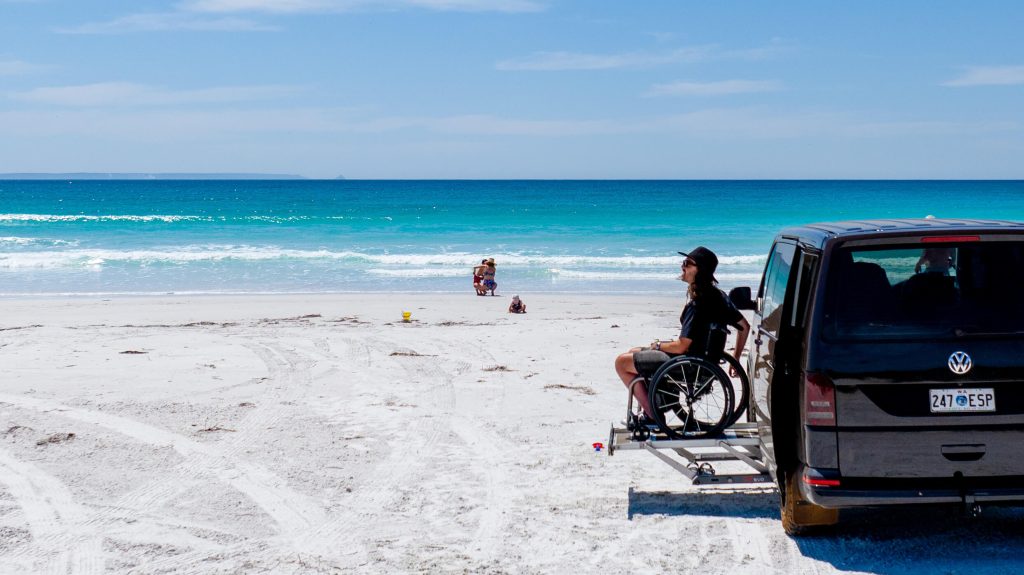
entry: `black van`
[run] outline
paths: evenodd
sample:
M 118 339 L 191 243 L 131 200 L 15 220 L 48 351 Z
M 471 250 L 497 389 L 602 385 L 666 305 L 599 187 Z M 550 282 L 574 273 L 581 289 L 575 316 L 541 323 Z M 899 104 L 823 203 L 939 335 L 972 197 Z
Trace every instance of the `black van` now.
M 816 224 L 784 229 L 774 240 L 758 294 L 748 366 L 752 389 L 749 407 L 757 424 L 763 458 L 780 489 L 783 526 L 791 535 L 836 522 L 840 508 L 910 504 L 960 504 L 975 513 L 981 504 L 1024 504 L 1024 304 L 1024 223 L 1000 221 L 922 219 L 856 221 Z

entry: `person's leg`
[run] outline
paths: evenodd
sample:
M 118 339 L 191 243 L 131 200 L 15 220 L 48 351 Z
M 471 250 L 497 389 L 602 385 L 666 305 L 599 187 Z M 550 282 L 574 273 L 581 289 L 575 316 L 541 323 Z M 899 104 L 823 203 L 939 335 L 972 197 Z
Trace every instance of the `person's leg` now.
M 632 381 L 639 375 L 634 362 L 634 353 L 642 350 L 644 348 L 633 348 L 627 352 L 619 355 L 615 361 L 615 367 L 617 374 L 628 389 Z M 633 395 L 643 410 L 646 415 L 652 413 L 645 382 L 641 381 L 633 387 Z

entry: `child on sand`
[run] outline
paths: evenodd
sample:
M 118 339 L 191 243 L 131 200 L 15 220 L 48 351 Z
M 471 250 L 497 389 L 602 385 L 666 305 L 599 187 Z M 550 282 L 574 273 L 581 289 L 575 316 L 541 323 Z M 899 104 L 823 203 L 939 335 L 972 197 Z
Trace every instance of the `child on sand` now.
M 487 263 L 487 259 L 483 259 L 479 265 L 473 268 L 473 285 L 477 295 L 482 296 L 486 295 L 486 290 L 483 285 L 483 275 Z
M 526 313 L 526 305 L 522 301 L 518 295 L 514 295 L 508 309 L 508 313 L 512 313 L 521 314 Z

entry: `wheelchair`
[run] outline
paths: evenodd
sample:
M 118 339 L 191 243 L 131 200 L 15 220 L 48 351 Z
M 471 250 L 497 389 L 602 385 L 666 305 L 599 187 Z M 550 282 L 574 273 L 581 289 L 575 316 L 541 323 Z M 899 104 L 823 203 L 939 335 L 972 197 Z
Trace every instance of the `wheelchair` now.
M 627 406 L 627 422 L 636 440 L 647 440 L 653 431 L 639 425 L 638 408 L 634 408 L 634 387 L 641 383 L 646 385 L 649 401 L 654 412 L 646 415 L 652 418 L 657 427 L 656 431 L 670 439 L 690 439 L 714 437 L 738 421 L 748 409 L 750 385 L 746 372 L 736 359 L 724 351 L 729 326 L 713 324 L 706 346 L 708 353 L 704 356 L 683 355 L 672 357 L 659 366 L 653 374 L 638 376 L 630 383 Z M 730 377 L 730 369 L 737 377 Z

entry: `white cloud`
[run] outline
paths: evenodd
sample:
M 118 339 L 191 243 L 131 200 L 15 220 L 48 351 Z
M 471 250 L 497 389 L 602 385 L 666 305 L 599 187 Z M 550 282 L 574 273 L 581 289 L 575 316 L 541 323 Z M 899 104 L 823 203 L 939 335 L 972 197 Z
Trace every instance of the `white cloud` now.
M 672 32 L 655 31 L 653 32 L 648 32 L 647 35 L 651 36 L 656 42 L 661 43 L 667 43 L 672 41 L 676 39 L 676 34 Z
M 791 50 L 791 46 L 779 40 L 773 40 L 768 46 L 745 49 L 724 49 L 717 45 L 706 45 L 687 47 L 658 52 L 631 52 L 615 54 L 596 54 L 559 51 L 537 52 L 529 56 L 500 61 L 494 66 L 500 70 L 513 70 L 544 71 L 642 68 L 683 63 L 692 63 L 719 60 L 762 60 L 777 56 Z
M 781 90 L 782 86 L 781 82 L 772 80 L 766 81 L 742 80 L 727 80 L 712 82 L 694 82 L 680 81 L 664 84 L 656 84 L 647 92 L 647 96 L 708 96 L 771 92 Z
M 944 83 L 941 85 L 955 87 L 988 86 L 1024 85 L 1024 66 L 977 66 L 967 68 L 963 74 L 959 77 Z
M 482 12 L 486 11 L 507 12 L 531 12 L 543 10 L 543 5 L 531 0 L 187 0 L 176 4 L 176 12 L 142 13 L 129 15 L 103 22 L 95 22 L 55 29 L 57 33 L 76 34 L 113 34 L 137 32 L 154 32 L 178 30 L 201 31 L 228 31 L 245 32 L 278 30 L 278 27 L 247 19 L 226 16 L 235 13 L 298 14 L 337 13 L 354 11 L 391 10 L 411 7 L 439 11 Z
M 543 5 L 538 2 L 530 0 L 186 0 L 178 5 L 183 10 L 197 12 L 224 13 L 241 12 L 290 13 L 310 13 L 343 12 L 358 10 L 391 9 L 411 7 L 442 11 L 455 11 L 478 12 L 488 11 L 507 12 L 530 12 L 543 10 Z
M 170 106 L 186 104 L 216 104 L 275 99 L 288 96 L 301 91 L 300 87 L 274 85 L 217 87 L 193 90 L 169 90 L 162 88 L 126 82 L 110 82 L 75 86 L 45 87 L 9 94 L 11 99 L 25 102 L 75 107 L 144 106 Z
M 767 45 L 751 48 L 736 49 L 726 50 L 722 52 L 722 57 L 726 59 L 752 60 L 757 61 L 764 60 L 768 60 L 783 56 L 797 50 L 797 46 L 790 41 L 780 38 L 773 38 Z
M 137 32 L 151 32 L 177 30 L 204 31 L 271 31 L 277 28 L 248 20 L 228 17 L 208 18 L 179 13 L 147 13 L 126 16 L 105 22 L 87 23 L 81 25 L 56 29 L 58 33 L 75 34 L 111 34 Z
M 666 64 L 699 62 L 709 59 L 713 53 L 713 46 L 699 46 L 678 49 L 661 53 L 647 53 L 641 52 L 617 54 L 593 54 L 566 52 L 538 52 L 528 57 L 501 61 L 496 64 L 498 70 L 518 70 L 541 71 L 617 69 L 626 68 L 652 67 Z
M 0 76 L 9 76 L 26 74 L 42 70 L 43 67 L 18 60 L 0 60 Z
M 363 3 L 361 0 L 189 0 L 178 5 L 183 10 L 197 12 L 229 13 L 234 12 L 300 13 L 298 12 L 320 12 L 332 9 L 339 10 L 351 9 Z
M 539 12 L 544 10 L 544 5 L 538 2 L 527 0 L 404 0 L 408 5 L 429 9 L 443 11 L 486 12 L 492 11 L 497 12 L 517 13 L 522 12 Z

